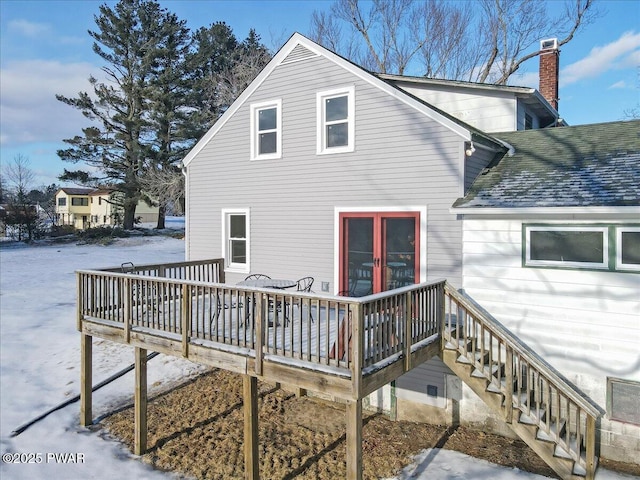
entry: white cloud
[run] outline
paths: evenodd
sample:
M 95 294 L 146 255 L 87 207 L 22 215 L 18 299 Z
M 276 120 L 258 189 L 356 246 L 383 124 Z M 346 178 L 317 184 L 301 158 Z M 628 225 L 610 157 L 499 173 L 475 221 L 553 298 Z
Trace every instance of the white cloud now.
M 613 84 L 608 87 L 610 89 L 623 89 L 627 88 L 627 85 L 624 79 Z
M 617 40 L 606 45 L 595 47 L 589 52 L 588 56 L 562 69 L 560 76 L 560 82 L 562 87 L 579 81 L 586 78 L 590 78 L 599 76 L 611 70 L 628 67 L 629 65 L 637 66 L 637 59 L 640 54 L 640 33 L 630 32 L 626 32 Z M 635 58 L 636 63 L 633 63 Z
M 34 142 L 57 142 L 81 133 L 81 128 L 88 126 L 88 120 L 78 111 L 58 101 L 54 95 L 76 96 L 80 91 L 91 91 L 88 79 L 91 73 L 98 71 L 97 67 L 88 63 L 62 63 L 58 61 L 36 60 L 27 60 L 10 63 L 0 71 L 2 82 L 0 86 L 0 128 L 2 132 L 1 145 L 5 147 Z
M 8 23 L 8 28 L 12 33 L 28 37 L 37 37 L 42 35 L 51 31 L 51 29 L 49 25 L 42 23 L 33 22 L 26 20 L 21 19 L 17 20 L 13 20 Z

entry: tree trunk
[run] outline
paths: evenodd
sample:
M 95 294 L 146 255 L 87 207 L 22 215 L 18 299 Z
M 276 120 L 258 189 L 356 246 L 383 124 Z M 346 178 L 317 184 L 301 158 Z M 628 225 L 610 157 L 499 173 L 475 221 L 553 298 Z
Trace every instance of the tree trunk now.
M 124 208 L 124 212 L 123 227 L 126 230 L 130 230 L 134 228 L 135 218 L 135 213 L 136 205 L 130 205 L 129 202 L 125 202 Z
M 166 206 L 162 205 L 159 206 L 157 225 L 156 228 L 159 229 L 164 229 L 165 227 Z

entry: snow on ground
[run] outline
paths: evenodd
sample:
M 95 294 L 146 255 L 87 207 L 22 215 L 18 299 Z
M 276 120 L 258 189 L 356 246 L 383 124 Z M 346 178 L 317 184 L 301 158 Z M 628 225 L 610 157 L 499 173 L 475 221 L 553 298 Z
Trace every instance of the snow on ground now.
M 155 471 L 139 461 L 116 441 L 79 426 L 79 404 L 75 403 L 55 412 L 17 436 L 11 437 L 12 430 L 79 393 L 80 338 L 75 326 L 75 270 L 116 266 L 129 261 L 136 264 L 183 261 L 184 257 L 184 242 L 178 239 L 163 237 L 135 237 L 119 240 L 110 246 L 65 244 L 44 246 L 4 245 L 0 247 L 0 444 L 3 460 L 0 464 L 0 476 L 3 480 L 100 479 L 163 479 L 178 478 L 173 474 Z M 435 480 L 454 479 L 543 479 L 543 477 L 495 465 L 451 451 L 435 449 L 424 452 L 398 479 L 414 478 Z M 204 368 L 185 360 L 161 355 L 148 362 L 150 392 L 198 374 Z M 133 363 L 133 348 L 94 339 L 93 357 L 94 363 L 93 378 L 94 384 Z M 132 401 L 134 388 L 133 375 L 129 373 L 93 394 L 94 420 Z M 598 480 L 616 480 L 631 478 L 600 470 Z M 77 463 L 64 463 L 51 454 L 72 454 Z M 21 462 L 7 464 L 7 459 Z

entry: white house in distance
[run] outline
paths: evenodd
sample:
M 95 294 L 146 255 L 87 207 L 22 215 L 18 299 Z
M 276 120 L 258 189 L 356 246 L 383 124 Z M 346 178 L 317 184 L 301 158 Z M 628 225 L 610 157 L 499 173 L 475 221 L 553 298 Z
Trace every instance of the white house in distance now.
M 315 277 L 314 290 L 358 296 L 394 288 L 398 283 L 389 281 L 388 269 L 402 268 L 402 284 L 448 280 L 522 339 L 606 412 L 599 427 L 601 456 L 637 464 L 640 450 L 640 354 L 640 281 L 638 251 L 640 121 L 596 126 L 549 128 L 564 124 L 557 112 L 558 52 L 554 42 L 544 42 L 541 67 L 554 82 L 537 90 L 372 74 L 296 33 L 184 159 L 186 178 L 186 253 L 189 260 L 224 257 L 226 282 L 236 283 L 252 272 L 283 278 Z M 439 422 L 457 420 L 506 433 L 505 424 L 480 403 L 443 362 L 435 358 L 370 397 L 371 405 L 392 412 L 397 418 Z M 564 261 L 565 250 L 574 251 L 573 242 L 588 249 L 584 256 Z M 590 179 L 584 188 L 576 188 L 574 181 Z M 619 171 L 606 183 L 599 178 Z M 500 203 L 527 199 L 528 204 Z
M 123 209 L 117 203 L 117 196 L 122 194 L 110 188 L 75 188 L 63 187 L 56 192 L 56 210 L 58 225 L 73 225 L 74 229 L 81 230 L 104 226 L 113 226 L 122 224 Z M 141 223 L 156 223 L 158 219 L 159 207 L 150 205 L 141 199 L 136 208 L 136 219 Z

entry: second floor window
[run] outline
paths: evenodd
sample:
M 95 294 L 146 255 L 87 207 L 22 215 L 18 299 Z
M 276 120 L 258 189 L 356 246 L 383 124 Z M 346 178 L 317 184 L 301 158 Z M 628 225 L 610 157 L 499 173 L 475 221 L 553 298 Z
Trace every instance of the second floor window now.
M 66 206 L 67 204 L 67 200 L 64 196 L 63 198 L 58 198 L 58 206 Z
M 72 203 L 71 201 L 72 206 L 87 206 L 89 205 L 88 198 L 72 197 Z
M 281 158 L 281 152 L 282 137 L 281 130 L 281 100 L 257 104 L 251 106 L 251 128 L 252 132 L 251 159 L 258 159 Z
M 318 153 L 334 153 L 349 152 L 354 150 L 354 87 L 318 93 L 317 98 L 318 120 Z

